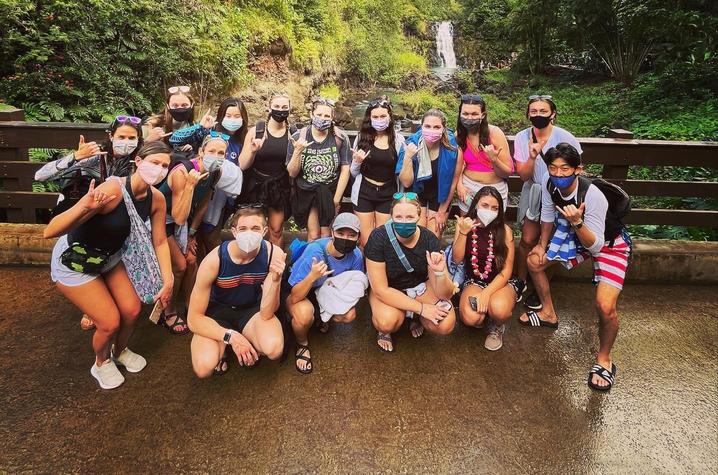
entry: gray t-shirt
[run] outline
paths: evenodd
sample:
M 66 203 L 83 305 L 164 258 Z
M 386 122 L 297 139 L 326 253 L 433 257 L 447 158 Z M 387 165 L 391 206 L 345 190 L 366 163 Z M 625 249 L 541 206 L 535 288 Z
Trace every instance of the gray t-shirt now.
M 514 158 L 516 162 L 523 163 L 529 160 L 529 143 L 532 142 L 531 131 L 531 126 L 515 135 L 514 142 Z M 568 143 L 575 147 L 580 154 L 582 154 L 582 149 L 578 141 L 571 133 L 555 125 L 548 140 L 542 149 L 544 154 L 551 148 L 562 142 Z M 544 174 L 548 171 L 545 163 L 539 154 L 535 161 L 532 179 L 534 183 L 540 183 Z
M 301 153 L 301 171 L 297 178 L 298 185 L 315 184 L 328 184 L 334 182 L 338 177 L 342 166 L 350 164 L 351 160 L 350 156 L 349 139 L 342 131 L 340 134 L 341 138 L 341 147 L 337 147 L 337 140 L 334 134 L 330 129 L 326 139 L 320 143 L 316 142 L 311 135 L 311 128 L 308 128 L 304 138 L 310 142 L 314 142 Z M 294 152 L 294 146 L 290 140 L 287 150 L 287 163 L 289 163 Z M 301 129 L 292 135 L 294 140 L 299 140 Z
M 590 246 L 584 246 L 592 255 L 596 255 L 600 251 L 604 244 L 604 235 L 606 215 L 608 208 L 608 201 L 602 192 L 595 185 L 590 185 L 586 193 L 585 200 L 584 225 L 592 231 L 596 237 L 594 243 Z M 542 189 L 541 223 L 555 222 L 558 213 L 547 188 L 548 179 L 550 174 L 546 173 L 541 183 Z M 569 196 L 560 195 L 567 201 L 575 201 L 578 191 L 578 185 L 575 189 Z

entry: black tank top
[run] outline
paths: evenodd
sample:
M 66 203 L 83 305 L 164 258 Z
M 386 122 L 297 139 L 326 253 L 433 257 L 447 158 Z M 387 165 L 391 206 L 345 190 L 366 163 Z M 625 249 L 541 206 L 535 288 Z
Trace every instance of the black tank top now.
M 79 242 L 93 248 L 99 249 L 112 254 L 120 250 L 130 233 L 130 219 L 124 201 L 120 195 L 120 201 L 114 210 L 106 214 L 97 214 L 68 234 L 68 243 Z M 132 193 L 130 176 L 126 178 L 126 188 L 129 192 L 139 216 L 145 221 L 150 216 L 152 205 L 152 187 L 148 190 L 147 195 L 143 200 L 136 200 Z
M 395 152 L 392 148 L 382 149 L 378 148 L 373 144 L 370 149 L 370 155 L 362 164 L 361 172 L 363 176 L 377 182 L 385 183 L 395 178 L 396 159 Z
M 253 164 L 253 169 L 264 175 L 275 176 L 287 171 L 286 170 L 286 163 L 288 143 L 288 129 L 285 129 L 284 135 L 280 137 L 274 137 L 267 131 L 265 142 L 255 156 Z

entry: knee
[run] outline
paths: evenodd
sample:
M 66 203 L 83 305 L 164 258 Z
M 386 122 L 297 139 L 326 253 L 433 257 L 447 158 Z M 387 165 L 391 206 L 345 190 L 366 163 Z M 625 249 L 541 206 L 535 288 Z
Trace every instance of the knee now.
M 314 320 L 314 307 L 309 301 L 305 299 L 292 306 L 290 312 L 294 323 L 300 326 L 305 327 L 310 327 Z
M 466 309 L 462 309 L 460 316 L 461 320 L 465 325 L 470 326 L 476 326 L 482 324 L 485 318 L 485 314 L 481 314 L 472 310 L 468 308 Z
M 512 315 L 513 307 L 505 304 L 498 304 L 490 307 L 489 313 L 492 319 L 500 323 L 507 321 Z
M 203 362 L 193 362 L 193 370 L 196 376 L 202 379 L 207 378 L 211 376 L 216 365 L 210 365 Z
M 281 225 L 277 228 L 275 228 L 270 226 L 269 232 L 271 238 L 278 239 L 282 237 L 282 235 L 283 229 Z
M 277 360 L 282 356 L 284 346 L 284 342 L 282 336 L 276 336 L 266 341 L 263 353 L 271 360 Z
M 187 265 L 187 261 L 184 257 L 180 259 L 179 259 L 175 262 L 172 263 L 173 268 L 173 272 L 176 274 L 182 274 L 186 271 Z
M 519 244 L 520 248 L 527 251 L 534 247 L 536 244 L 536 239 L 533 238 L 533 236 L 527 235 L 523 233 Z
M 454 330 L 455 326 L 455 318 L 450 321 L 445 320 L 441 322 L 438 326 L 436 326 L 433 332 L 438 335 L 448 335 Z
M 124 307 L 122 311 L 122 316 L 127 319 L 133 320 L 137 318 L 141 311 L 141 304 L 139 300 L 135 298 L 135 301 Z
M 102 318 L 92 318 L 92 315 L 90 315 L 92 319 L 95 323 L 97 330 L 109 334 L 114 334 L 118 332 L 120 327 L 120 313 L 116 310 L 114 310 L 107 315 Z
M 377 330 L 383 333 L 392 333 L 398 330 L 403 322 L 404 315 L 397 312 L 386 312 L 383 314 L 372 312 L 372 323 Z
M 598 299 L 596 302 L 596 307 L 599 314 L 602 320 L 617 320 L 616 302 Z
M 534 272 L 539 272 L 541 269 L 542 271 L 540 261 L 538 256 L 534 254 L 532 254 L 528 256 L 527 261 L 527 265 L 529 269 L 529 271 Z
M 356 309 L 352 308 L 350 311 L 343 315 L 339 317 L 335 317 L 335 320 L 340 323 L 349 323 L 353 322 L 356 318 Z

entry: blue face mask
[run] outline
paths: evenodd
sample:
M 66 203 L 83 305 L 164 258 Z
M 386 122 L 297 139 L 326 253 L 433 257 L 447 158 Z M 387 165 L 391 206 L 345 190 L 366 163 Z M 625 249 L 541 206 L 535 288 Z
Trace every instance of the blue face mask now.
M 323 131 L 329 129 L 329 128 L 332 124 L 332 120 L 330 119 L 324 119 L 317 117 L 313 117 L 312 120 L 312 125 L 318 130 Z
M 405 222 L 393 222 L 392 225 L 394 230 L 400 237 L 404 238 L 408 238 L 412 236 L 416 232 L 417 228 L 417 223 Z
M 573 175 L 563 177 L 561 176 L 548 175 L 551 181 L 557 188 L 561 189 L 565 189 L 571 186 L 576 178 L 576 174 L 572 174 Z
M 243 121 L 241 118 L 237 119 L 228 118 L 224 118 L 221 123 L 223 127 L 227 130 L 231 132 L 233 132 L 237 130 L 242 127 L 243 123 Z

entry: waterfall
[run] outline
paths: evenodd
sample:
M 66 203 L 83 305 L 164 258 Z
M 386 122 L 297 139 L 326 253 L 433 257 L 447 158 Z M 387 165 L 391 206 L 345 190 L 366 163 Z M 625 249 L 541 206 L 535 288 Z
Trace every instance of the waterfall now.
M 453 27 L 450 21 L 443 21 L 438 24 L 436 32 L 436 43 L 437 55 L 441 62 L 441 67 L 446 68 L 457 68 L 456 59 L 454 51 L 453 38 Z

